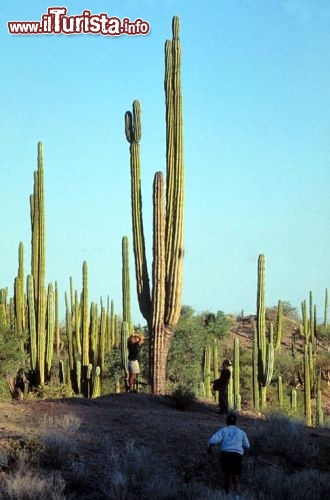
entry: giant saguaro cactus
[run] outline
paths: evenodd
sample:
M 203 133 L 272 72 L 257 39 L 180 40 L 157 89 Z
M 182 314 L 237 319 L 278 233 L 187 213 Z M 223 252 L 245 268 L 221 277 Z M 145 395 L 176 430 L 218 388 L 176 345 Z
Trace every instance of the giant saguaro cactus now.
M 150 345 L 149 355 L 150 365 L 150 380 L 153 393 L 164 393 L 167 358 L 174 327 L 179 318 L 181 305 L 183 257 L 184 170 L 183 165 L 181 73 L 181 51 L 179 37 L 179 18 L 174 16 L 172 24 L 173 38 L 165 43 L 165 90 L 166 112 L 166 197 L 165 193 L 165 180 L 161 171 L 155 174 L 153 193 L 153 246 L 152 291 L 150 295 L 149 278 L 146 257 L 142 212 L 142 205 L 140 173 L 139 144 L 141 137 L 141 114 L 139 102 L 134 100 L 133 111 L 125 113 L 125 126 L 126 138 L 130 144 L 131 190 L 133 238 L 138 299 L 141 312 L 148 324 Z

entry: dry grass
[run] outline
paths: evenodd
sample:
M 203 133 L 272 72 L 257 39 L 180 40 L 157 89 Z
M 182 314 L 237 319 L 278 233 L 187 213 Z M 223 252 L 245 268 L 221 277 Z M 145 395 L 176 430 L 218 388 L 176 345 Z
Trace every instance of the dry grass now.
M 220 500 L 225 497 L 217 455 L 210 457 L 206 454 L 207 439 L 218 427 L 224 425 L 224 418 L 217 414 L 216 405 L 196 401 L 184 412 L 177 410 L 169 398 L 144 394 L 114 394 L 93 400 L 77 398 L 36 402 L 12 403 L 0 403 L 0 448 L 3 465 L 0 498 L 17 499 L 59 498 L 92 500 L 149 500 L 201 500 Z M 244 500 L 292 498 L 296 500 L 330 498 L 330 429 L 307 429 L 299 423 L 274 414 L 268 419 L 261 419 L 252 414 L 240 414 L 238 424 L 246 430 L 252 445 L 250 453 L 245 457 L 243 474 Z M 40 459 L 30 461 L 8 451 L 13 449 L 25 450 L 26 457 L 33 456 Z

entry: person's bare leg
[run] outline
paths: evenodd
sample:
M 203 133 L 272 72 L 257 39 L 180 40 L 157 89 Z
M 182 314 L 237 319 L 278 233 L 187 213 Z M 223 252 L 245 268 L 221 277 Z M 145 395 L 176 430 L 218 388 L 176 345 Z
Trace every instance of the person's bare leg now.
M 135 379 L 135 374 L 131 373 L 130 372 L 128 381 L 129 387 L 129 391 L 133 391 Z

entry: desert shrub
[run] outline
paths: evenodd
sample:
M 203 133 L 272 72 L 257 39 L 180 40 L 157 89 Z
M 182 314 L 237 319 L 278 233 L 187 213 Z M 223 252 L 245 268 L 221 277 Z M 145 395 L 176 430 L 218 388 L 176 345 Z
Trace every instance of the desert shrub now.
M 161 462 L 161 458 L 152 453 L 148 448 L 136 445 L 134 441 L 129 441 L 118 451 L 109 443 L 105 456 L 106 467 L 102 487 L 103 497 L 115 500 L 133 500 L 137 498 L 156 498 L 160 500 L 171 498 L 177 498 L 178 484 L 176 475 L 174 471 L 169 471 L 167 464 Z
M 318 450 L 310 440 L 308 430 L 303 423 L 278 414 L 273 414 L 264 421 L 257 422 L 254 436 L 251 436 L 253 440 L 253 447 L 257 453 L 261 450 L 272 455 L 276 455 L 285 458 L 287 462 L 296 467 L 301 467 L 312 461 L 316 455 Z
M 76 447 L 74 435 L 78 430 L 81 424 L 80 418 L 73 414 L 65 414 L 60 418 L 49 415 L 43 417 L 41 424 L 44 434 L 41 439 L 43 446 L 43 450 L 40 457 L 42 465 L 58 470 L 63 469 L 72 463 Z
M 43 448 L 39 440 L 35 439 L 26 439 L 23 438 L 19 439 L 12 439 L 2 443 L 1 453 L 3 460 L 7 459 L 4 465 L 17 466 L 16 465 L 30 464 L 30 465 L 39 463 L 39 458 Z
M 4 500 L 63 500 L 66 498 L 64 494 L 65 482 L 59 474 L 50 473 L 45 476 L 40 473 L 31 471 L 26 469 L 17 469 L 11 474 L 4 476 L 0 484 L 0 498 Z
M 52 431 L 55 429 L 64 433 L 68 434 L 72 434 L 76 433 L 79 429 L 81 425 L 81 420 L 77 415 L 67 413 L 63 415 L 59 418 L 51 415 L 44 415 L 41 421 L 42 428 L 46 431 L 50 430 Z
M 75 441 L 70 437 L 61 433 L 58 429 L 48 433 L 42 437 L 43 449 L 40 458 L 41 464 L 51 469 L 60 470 L 65 468 L 70 465 L 73 461 L 76 449 Z
M 183 485 L 180 494 L 180 499 L 191 500 L 231 500 L 237 498 L 236 496 L 230 494 L 226 494 L 224 491 L 220 491 L 216 489 L 212 489 L 204 484 L 197 481 L 192 481 Z M 243 500 L 249 500 L 250 497 L 245 495 L 239 497 Z
M 174 402 L 176 408 L 183 411 L 186 410 L 191 407 L 195 397 L 195 394 L 192 389 L 188 386 L 179 386 L 172 394 L 172 398 Z
M 275 500 L 289 498 L 295 500 L 307 499 L 310 500 L 317 500 L 329 498 L 330 492 L 329 474 L 323 473 L 319 471 L 311 469 L 302 469 L 294 473 L 286 472 L 280 467 L 273 464 L 269 464 L 265 465 L 262 461 L 255 460 L 253 465 L 250 460 L 247 477 L 251 480 L 248 488 L 255 491 L 255 498 L 262 500 Z

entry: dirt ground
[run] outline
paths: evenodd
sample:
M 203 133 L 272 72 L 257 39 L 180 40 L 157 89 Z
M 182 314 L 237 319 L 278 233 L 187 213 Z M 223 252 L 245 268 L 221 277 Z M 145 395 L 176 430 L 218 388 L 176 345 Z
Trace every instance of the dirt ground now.
M 108 437 L 115 446 L 121 446 L 129 440 L 133 440 L 139 446 L 145 447 L 158 455 L 181 475 L 184 481 L 188 481 L 192 478 L 212 487 L 219 487 L 219 471 L 215 465 L 216 458 L 206 454 L 207 440 L 216 429 L 225 424 L 225 417 L 218 414 L 217 405 L 210 403 L 195 402 L 189 410 L 179 411 L 174 407 L 171 398 L 146 394 L 112 394 L 92 400 L 76 398 L 36 401 L 29 400 L 17 402 L 0 401 L 0 446 L 9 440 L 26 440 L 39 436 L 42 420 L 47 415 L 55 419 L 60 419 L 67 414 L 78 416 L 81 422 L 77 438 L 77 448 L 76 461 L 87 464 L 96 476 L 102 468 L 100 450 Z M 324 471 L 330 472 L 330 429 L 310 429 L 311 437 L 319 444 L 323 445 L 323 451 L 320 455 L 318 467 Z M 238 418 L 238 425 L 245 429 L 253 445 L 253 435 L 257 416 L 242 412 Z M 262 462 L 264 459 L 259 451 L 258 459 Z M 251 452 L 253 456 L 253 446 Z

